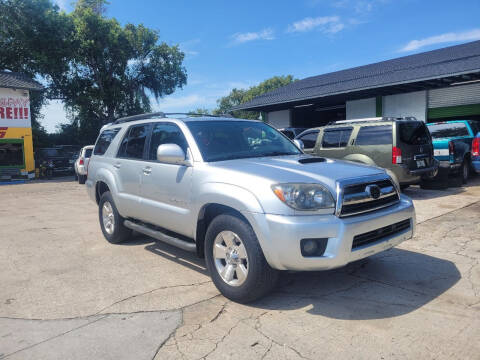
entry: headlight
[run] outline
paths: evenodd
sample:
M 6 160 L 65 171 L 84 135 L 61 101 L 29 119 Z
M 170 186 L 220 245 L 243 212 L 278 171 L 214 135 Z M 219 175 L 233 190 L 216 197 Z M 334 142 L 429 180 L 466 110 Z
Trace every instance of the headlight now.
M 273 185 L 272 189 L 276 196 L 283 202 L 290 207 L 297 210 L 314 210 L 331 208 L 335 208 L 335 202 L 329 190 L 322 185 L 318 184 L 281 184 Z

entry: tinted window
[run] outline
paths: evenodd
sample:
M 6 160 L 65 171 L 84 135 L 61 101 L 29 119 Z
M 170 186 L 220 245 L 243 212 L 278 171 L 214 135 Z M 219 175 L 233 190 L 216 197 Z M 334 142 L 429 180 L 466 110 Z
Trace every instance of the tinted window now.
M 430 137 L 426 126 L 423 122 L 417 121 L 412 122 L 398 122 L 398 128 L 400 139 L 403 143 L 411 145 L 417 145 L 426 144 L 430 143 Z
M 314 148 L 315 146 L 319 131 L 314 131 L 303 135 L 298 138 L 300 140 L 304 143 L 305 148 Z
M 150 145 L 149 156 L 148 158 L 151 160 L 157 160 L 157 149 L 159 145 L 166 144 L 176 144 L 180 146 L 186 154 L 187 148 L 187 143 L 185 138 L 182 132 L 178 126 L 174 124 L 158 123 L 154 125 L 152 133 Z
M 194 121 L 186 122 L 202 154 L 203 159 L 207 162 L 246 158 L 269 156 L 294 155 L 302 153 L 297 147 L 276 130 L 269 126 L 260 122 L 227 120 L 229 121 Z
M 92 149 L 86 149 L 85 152 L 85 156 L 83 157 L 87 158 L 90 158 L 92 154 Z
M 453 137 L 470 136 L 466 124 L 462 122 L 457 123 L 440 123 L 428 125 L 428 128 L 432 137 L 435 138 L 446 138 Z
M 281 130 L 282 133 L 290 139 L 293 139 L 295 136 L 294 132 L 290 130 Z
M 119 132 L 120 128 L 116 128 L 114 129 L 109 129 L 102 132 L 99 137 L 95 146 L 93 153 L 96 155 L 103 155 L 107 150 L 109 146 L 117 134 Z
M 118 156 L 119 157 L 131 158 L 136 159 L 142 159 L 147 135 L 148 134 L 149 124 L 133 126 L 129 129 L 128 133 L 124 138 L 119 149 Z
M 367 126 L 361 127 L 358 133 L 357 137 L 355 141 L 355 145 L 371 145 L 392 144 L 392 125 L 382 125 L 380 126 Z
M 338 129 L 334 129 L 324 130 L 322 142 L 322 148 L 332 148 L 345 147 L 347 144 L 351 134 L 353 128 L 340 128 Z

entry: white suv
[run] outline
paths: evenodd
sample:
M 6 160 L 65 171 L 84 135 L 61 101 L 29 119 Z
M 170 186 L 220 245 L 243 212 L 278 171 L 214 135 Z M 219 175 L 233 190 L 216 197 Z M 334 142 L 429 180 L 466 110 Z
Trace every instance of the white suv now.
M 84 184 L 87 178 L 87 174 L 88 164 L 94 148 L 94 145 L 89 145 L 84 147 L 80 150 L 79 155 L 74 165 L 75 173 L 78 180 L 79 184 Z

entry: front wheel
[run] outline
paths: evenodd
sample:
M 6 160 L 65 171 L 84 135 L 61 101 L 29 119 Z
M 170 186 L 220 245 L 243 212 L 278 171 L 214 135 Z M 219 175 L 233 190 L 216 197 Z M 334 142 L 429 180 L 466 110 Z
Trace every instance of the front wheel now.
M 106 190 L 102 195 L 99 202 L 99 219 L 101 228 L 104 236 L 109 242 L 114 244 L 122 242 L 128 239 L 131 235 L 132 231 L 124 226 L 124 218 L 120 216 L 117 210 L 110 192 Z
M 273 289 L 278 279 L 278 271 L 271 268 L 266 261 L 253 229 L 246 221 L 234 215 L 218 215 L 208 227 L 205 239 L 205 250 L 206 264 L 212 279 L 219 291 L 226 297 L 234 301 L 241 303 L 251 302 L 265 295 Z

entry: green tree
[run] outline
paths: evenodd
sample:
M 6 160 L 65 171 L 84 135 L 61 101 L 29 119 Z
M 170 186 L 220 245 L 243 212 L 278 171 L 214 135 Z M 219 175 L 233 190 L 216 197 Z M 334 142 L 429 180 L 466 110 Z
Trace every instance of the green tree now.
M 71 38 L 73 34 L 73 25 L 68 15 L 59 11 L 59 8 L 48 0 L 0 0 L 0 70 L 8 70 L 22 73 L 33 79 L 37 77 L 46 87 L 46 92 L 31 92 L 30 99 L 31 117 L 34 143 L 45 145 L 48 137 L 45 130 L 40 124 L 40 111 L 47 99 L 52 84 L 59 81 L 68 68 L 71 57 Z
M 72 13 L 66 14 L 48 0 L 0 0 L 0 68 L 21 72 L 40 79 L 46 88 L 44 95 L 49 99 L 63 99 L 72 120 L 71 127 L 59 127 L 59 133 L 77 131 L 80 143 L 90 143 L 94 141 L 101 126 L 117 117 L 150 111 L 150 98 L 158 98 L 173 93 L 175 89 L 186 84 L 187 74 L 183 65 L 184 55 L 177 46 L 171 46 L 159 41 L 158 32 L 141 25 L 128 24 L 122 27 L 117 20 L 104 16 L 107 2 L 103 0 L 79 0 Z M 45 101 L 45 97 L 32 100 L 32 114 L 36 115 L 33 120 L 37 122 L 39 109 Z
M 234 117 L 250 119 L 259 119 L 261 113 L 250 111 L 231 111 L 232 108 L 249 101 L 255 97 L 289 84 L 296 81 L 291 74 L 286 76 L 275 76 L 264 81 L 255 86 L 253 86 L 248 89 L 238 89 L 234 88 L 230 93 L 230 94 L 217 100 L 218 107 L 214 110 L 214 114 L 222 114 L 231 113 Z
M 123 27 L 114 19 L 106 18 L 99 9 L 102 1 L 80 1 L 71 15 L 74 26 L 74 40 L 75 49 L 70 71 L 66 73 L 61 83 L 57 88 L 59 94 L 64 96 L 66 106 L 71 109 L 74 119 L 81 131 L 80 136 L 91 142 L 95 139 L 101 126 L 115 118 L 150 111 L 150 97 L 157 98 L 173 93 L 175 89 L 186 84 L 186 70 L 183 65 L 184 55 L 177 46 L 170 46 L 163 42 L 159 43 L 158 33 L 141 25 L 128 24 Z

